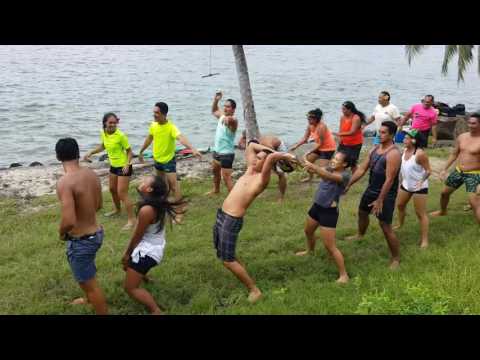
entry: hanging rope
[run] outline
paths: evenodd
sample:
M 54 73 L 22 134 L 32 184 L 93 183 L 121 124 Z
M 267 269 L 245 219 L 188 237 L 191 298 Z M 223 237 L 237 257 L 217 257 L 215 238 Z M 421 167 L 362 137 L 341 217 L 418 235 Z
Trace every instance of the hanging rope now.
M 209 64 L 209 71 L 208 75 L 205 75 L 201 77 L 203 78 L 209 77 L 221 74 L 219 73 L 212 73 L 212 45 L 210 45 L 210 49 Z

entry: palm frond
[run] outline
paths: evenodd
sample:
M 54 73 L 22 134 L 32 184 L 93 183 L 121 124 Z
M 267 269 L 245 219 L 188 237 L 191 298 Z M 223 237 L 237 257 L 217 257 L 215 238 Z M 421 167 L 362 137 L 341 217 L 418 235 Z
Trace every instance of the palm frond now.
M 448 73 L 448 66 L 452 58 L 458 51 L 458 45 L 445 45 L 445 49 L 443 62 L 442 67 L 442 74 L 445 75 Z
M 459 45 L 458 48 L 458 75 L 457 82 L 464 81 L 464 74 L 468 65 L 472 62 L 473 58 L 473 51 L 472 51 L 474 47 L 473 45 Z
M 407 56 L 409 65 L 410 65 L 413 58 L 420 54 L 427 46 L 428 45 L 407 45 L 405 46 L 406 56 Z

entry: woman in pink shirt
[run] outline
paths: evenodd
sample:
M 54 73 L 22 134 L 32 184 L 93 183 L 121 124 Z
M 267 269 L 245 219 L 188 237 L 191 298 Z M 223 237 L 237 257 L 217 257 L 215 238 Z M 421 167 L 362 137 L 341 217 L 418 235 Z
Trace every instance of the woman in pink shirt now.
M 433 107 L 434 99 L 434 95 L 426 95 L 422 101 L 422 103 L 414 105 L 406 115 L 400 120 L 399 125 L 402 126 L 412 117 L 412 128 L 417 130 L 422 133 L 426 140 L 426 144 L 421 144 L 421 146 L 426 148 L 428 144 L 428 138 L 431 129 L 432 133 L 432 145 L 435 145 L 437 141 L 437 130 L 436 126 L 438 119 L 438 113 Z

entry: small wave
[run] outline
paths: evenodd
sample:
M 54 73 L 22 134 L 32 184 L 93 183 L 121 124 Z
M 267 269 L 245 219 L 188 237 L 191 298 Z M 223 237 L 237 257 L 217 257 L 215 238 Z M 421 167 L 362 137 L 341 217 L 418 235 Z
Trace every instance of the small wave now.
M 37 103 L 29 103 L 31 104 L 26 104 L 21 107 L 21 109 L 31 110 L 34 109 L 41 109 L 47 107 L 48 105 Z

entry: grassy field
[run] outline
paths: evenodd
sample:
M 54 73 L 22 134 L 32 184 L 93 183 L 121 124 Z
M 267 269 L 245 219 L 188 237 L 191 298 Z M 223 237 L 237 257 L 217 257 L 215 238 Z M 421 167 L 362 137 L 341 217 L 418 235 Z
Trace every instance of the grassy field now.
M 347 285 L 336 284 L 337 270 L 319 241 L 315 255 L 301 258 L 294 256 L 294 252 L 304 247 L 303 223 L 317 185 L 298 184 L 299 173 L 290 177 L 286 204 L 277 204 L 276 177 L 272 178 L 270 186 L 248 211 L 236 251 L 264 293 L 264 299 L 255 305 L 248 304 L 245 289 L 216 259 L 212 244 L 212 230 L 216 211 L 225 194 L 217 198 L 205 198 L 202 194 L 210 189 L 210 181 L 182 182 L 183 192 L 191 199 L 184 225 L 167 229 L 167 247 L 163 262 L 149 273 L 155 282 L 147 286 L 159 303 L 171 314 L 480 314 L 480 231 L 471 214 L 462 210 L 467 198 L 463 188 L 452 197 L 449 216 L 431 221 L 430 246 L 425 252 L 418 249 L 419 228 L 411 203 L 405 227 L 397 233 L 401 242 L 401 265 L 398 271 L 388 270 L 389 255 L 386 243 L 374 218 L 364 241 L 346 243 L 342 238 L 356 231 L 356 211 L 361 193 L 365 189 L 366 177 L 343 198 L 337 236 L 351 280 Z M 65 255 L 65 244 L 57 239 L 59 212 L 55 198 L 51 196 L 33 200 L 27 204 L 14 200 L 0 200 L 0 314 L 92 314 L 91 308 L 68 306 L 69 300 L 82 294 L 71 274 Z M 99 214 L 99 220 L 105 227 L 106 237 L 97 257 L 98 279 L 105 292 L 112 314 L 146 314 L 145 308 L 130 299 L 122 289 L 124 273 L 119 262 L 130 236 L 117 230 L 126 222 L 125 216 L 110 220 Z M 437 209 L 441 182 L 432 179 L 428 210 Z M 111 197 L 105 192 L 105 208 L 102 212 L 111 208 Z M 27 210 L 37 206 L 35 213 Z M 132 187 L 131 196 L 137 197 Z

